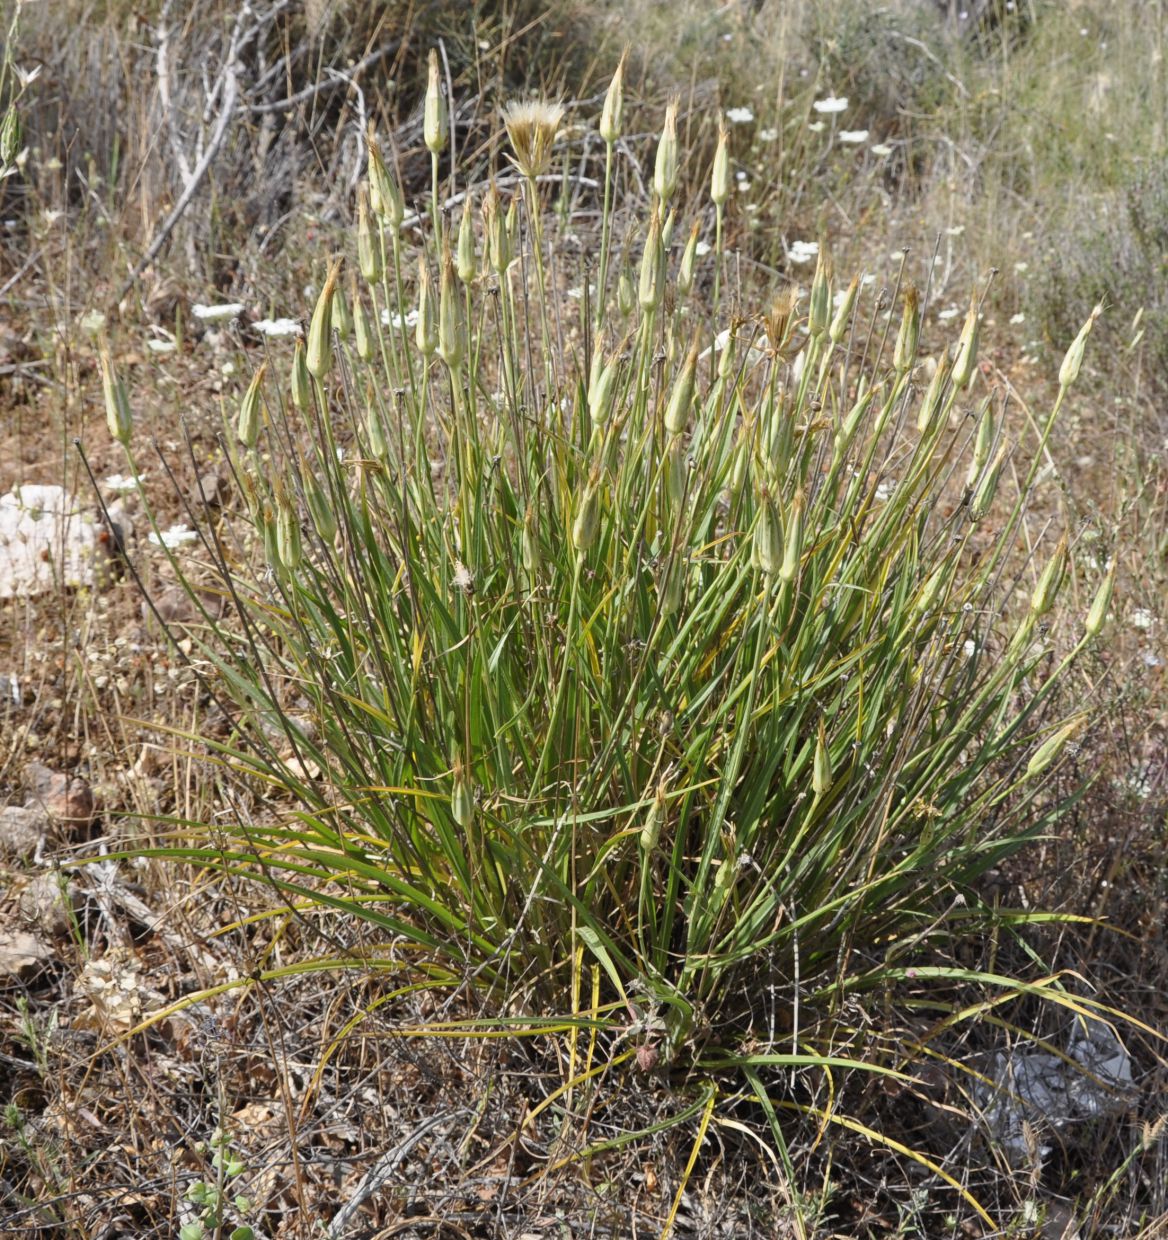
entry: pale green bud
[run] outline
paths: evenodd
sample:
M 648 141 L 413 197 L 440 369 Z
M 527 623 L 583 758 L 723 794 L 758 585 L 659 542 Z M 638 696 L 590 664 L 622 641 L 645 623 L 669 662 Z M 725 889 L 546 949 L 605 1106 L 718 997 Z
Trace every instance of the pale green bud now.
M 1055 762 L 1070 739 L 1085 724 L 1086 716 L 1081 714 L 1072 718 L 1042 744 L 1031 758 L 1026 769 L 1026 777 L 1034 777 L 1040 774 Z
M 848 322 L 854 308 L 860 284 L 860 276 L 854 276 L 839 306 L 836 310 L 828 331 L 829 339 L 835 344 L 840 344 L 847 331 Z
M 1031 599 L 1031 610 L 1037 617 L 1047 613 L 1053 605 L 1064 577 L 1067 565 L 1067 537 L 1064 533 L 1053 555 L 1041 574 Z
M 463 207 L 459 230 L 457 246 L 457 272 L 460 280 L 464 285 L 468 285 L 476 278 L 477 268 L 473 219 L 473 196 L 468 195 Z
M 1087 635 L 1093 637 L 1097 636 L 1105 624 L 1111 603 L 1117 565 L 1113 562 L 1097 590 L 1088 615 L 1085 626 Z
M 669 435 L 675 437 L 681 434 L 687 424 L 695 390 L 698 355 L 698 337 L 695 333 L 691 346 L 673 386 L 664 419 L 665 428 Z
M 833 774 L 824 722 L 820 719 L 819 723 L 813 760 L 812 779 L 812 786 L 814 794 L 818 797 L 823 795 L 830 790 L 833 780 Z
M 330 266 L 325 283 L 318 298 L 310 324 L 306 356 L 307 367 L 311 375 L 318 380 L 323 380 L 331 369 L 332 355 L 332 327 L 333 305 L 341 268 L 341 260 L 336 258 Z
M 108 428 L 112 437 L 124 446 L 129 444 L 132 431 L 132 414 L 126 390 L 120 378 L 116 375 L 111 354 L 107 343 L 103 340 L 100 347 L 100 357 L 102 373 L 103 393 Z
M 969 384 L 974 374 L 979 341 L 980 324 L 979 319 L 978 300 L 975 292 L 972 298 L 958 346 L 957 353 L 952 373 L 952 382 L 955 390 L 961 390 Z
M 418 312 L 415 337 L 419 352 L 428 359 L 438 348 L 438 311 L 428 266 L 423 255 L 419 260 Z
M 654 176 L 654 187 L 662 204 L 667 203 L 676 191 L 678 182 L 679 164 L 677 130 L 676 126 L 678 105 L 677 100 L 673 100 L 667 106 L 663 130 L 657 149 Z
M 728 128 L 722 123 L 719 132 L 719 136 L 711 174 L 711 200 L 719 207 L 724 206 L 730 196 L 731 184 L 731 176 L 729 144 L 730 140 Z
M 658 209 L 654 208 L 643 253 L 638 294 L 638 301 L 643 310 L 648 311 L 654 310 L 661 304 L 664 287 L 664 252 L 661 236 L 662 220 Z
M 252 378 L 240 404 L 237 428 L 237 438 L 247 448 L 253 448 L 258 440 L 262 416 L 262 385 L 267 365 L 265 361 L 259 367 Z
M 291 372 L 290 386 L 292 400 L 295 407 L 303 412 L 309 408 L 311 403 L 311 381 L 307 366 L 305 345 L 299 338 L 296 342 Z
M 370 219 L 369 200 L 369 191 L 366 183 L 362 183 L 358 191 L 358 234 L 357 245 L 359 270 L 364 280 L 371 285 L 375 285 L 381 280 L 382 274 L 381 249 Z
M 605 143 L 610 146 L 616 142 L 621 135 L 623 115 L 623 76 L 627 53 L 627 49 L 622 55 L 607 91 L 603 107 L 599 128 L 600 135 Z
M 914 364 L 918 345 L 920 328 L 920 296 L 916 285 L 909 283 L 905 291 L 901 323 L 894 350 L 893 365 L 898 374 L 905 372 Z
M 449 121 L 447 103 L 441 85 L 438 55 L 436 50 L 430 49 L 428 63 L 428 82 L 424 105 L 423 124 L 423 134 L 425 145 L 436 156 L 446 147 L 449 131 Z
M 1103 308 L 1101 304 L 1097 304 L 1068 349 L 1060 368 L 1059 377 L 1060 388 L 1065 389 L 1070 387 L 1077 379 L 1081 366 L 1085 350 L 1085 343 L 1098 317 L 1102 314 Z
M 700 221 L 695 221 L 692 227 L 690 235 L 680 261 L 677 278 L 677 291 L 681 297 L 687 297 L 693 288 L 697 246 L 700 228 Z

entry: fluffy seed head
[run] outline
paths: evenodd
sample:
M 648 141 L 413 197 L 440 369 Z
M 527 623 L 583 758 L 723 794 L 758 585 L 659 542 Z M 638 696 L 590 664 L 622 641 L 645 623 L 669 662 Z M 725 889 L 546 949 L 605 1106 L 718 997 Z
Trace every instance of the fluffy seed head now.
M 512 161 L 521 174 L 530 179 L 546 173 L 550 165 L 551 150 L 564 114 L 562 105 L 544 100 L 510 102 L 503 110 L 503 119 L 514 153 Z

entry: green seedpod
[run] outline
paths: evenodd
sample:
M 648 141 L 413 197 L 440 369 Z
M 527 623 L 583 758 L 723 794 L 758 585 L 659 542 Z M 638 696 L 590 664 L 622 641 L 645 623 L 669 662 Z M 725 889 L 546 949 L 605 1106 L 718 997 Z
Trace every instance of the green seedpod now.
M 605 96 L 599 127 L 600 136 L 610 148 L 621 136 L 623 120 L 623 76 L 627 53 L 627 49 L 622 55 Z
M 1059 378 L 1060 389 L 1067 389 L 1076 381 L 1080 371 L 1085 351 L 1086 340 L 1103 309 L 1102 304 L 1097 304 L 1067 351 L 1060 367 Z
M 262 417 L 262 386 L 267 367 L 266 360 L 259 367 L 252 378 L 240 404 L 237 426 L 237 438 L 242 445 L 249 449 L 254 448 L 258 440 Z
M 622 270 L 618 280 L 617 296 L 618 312 L 622 318 L 627 318 L 631 314 L 635 304 L 635 295 L 631 278 L 627 270 Z
M 837 309 L 829 327 L 828 336 L 832 343 L 839 344 L 843 339 L 847 331 L 848 322 L 854 308 L 860 285 L 860 276 L 855 276 L 850 283 Z
M 757 567 L 768 576 L 776 575 L 782 563 L 783 543 L 781 528 L 777 512 L 768 492 L 764 488 L 760 497 L 759 509 L 754 530 L 754 548 Z
M 418 311 L 415 335 L 416 342 L 419 352 L 426 358 L 431 357 L 438 348 L 439 338 L 438 313 L 429 269 L 424 256 L 419 256 Z
M 468 193 L 461 216 L 457 244 L 457 272 L 459 280 L 465 285 L 471 284 L 477 275 L 477 264 L 474 227 L 473 221 L 474 209 L 473 194 Z
M 572 528 L 572 543 L 577 552 L 582 555 L 586 553 L 594 543 L 599 531 L 599 471 L 594 469 L 581 497 L 580 504 Z
M 808 332 L 814 338 L 826 336 L 830 325 L 831 303 L 831 261 L 824 244 L 819 249 L 816 268 L 811 287 L 808 316 Z
M 918 432 L 923 436 L 930 431 L 943 407 L 946 389 L 952 369 L 947 353 L 941 353 L 918 412 L 917 423 Z

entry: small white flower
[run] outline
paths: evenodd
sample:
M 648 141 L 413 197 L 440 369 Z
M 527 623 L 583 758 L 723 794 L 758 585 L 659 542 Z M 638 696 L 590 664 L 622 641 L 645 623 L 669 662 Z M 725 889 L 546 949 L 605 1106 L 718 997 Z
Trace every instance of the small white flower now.
M 177 343 L 171 340 L 152 338 L 147 340 L 146 345 L 147 349 L 153 353 L 161 355 L 165 355 L 175 352 L 177 348 Z
M 814 122 L 809 122 L 807 127 L 812 132 L 818 133 L 823 131 L 825 127 L 825 122 L 821 121 L 816 121 Z
M 877 486 L 874 495 L 875 500 L 882 503 L 887 501 L 891 498 L 896 486 L 895 480 L 888 479 L 880 481 Z
M 93 309 L 80 316 L 79 325 L 85 333 L 96 334 L 102 331 L 106 323 L 106 315 L 99 310 Z
M 113 474 L 103 480 L 102 486 L 109 490 L 116 492 L 127 492 L 137 489 L 139 481 L 132 477 L 119 474 Z M 145 478 L 146 474 L 140 474 L 139 478 Z
M 866 128 L 862 130 L 842 130 L 838 135 L 840 142 L 846 144 L 857 145 L 865 143 L 869 136 L 869 132 Z
M 942 321 L 948 321 L 955 318 L 959 315 L 960 311 L 957 307 L 951 306 L 937 311 L 937 317 Z
M 43 213 L 43 217 L 46 223 L 50 226 L 54 225 L 65 216 L 65 211 L 58 209 L 45 209 Z
M 1019 261 L 1014 264 L 1015 273 L 1024 274 L 1029 268 L 1029 264 L 1024 261 Z
M 712 248 L 709 243 L 703 240 L 699 240 L 696 245 L 694 254 L 698 257 L 703 257 L 709 254 Z
M 778 137 L 778 129 L 774 128 L 764 128 L 757 133 L 757 137 L 759 141 L 769 143 L 776 141 Z
M 967 639 L 963 645 L 963 653 L 966 659 L 973 658 L 977 651 L 977 643 L 971 639 Z
M 13 64 L 12 68 L 16 75 L 20 83 L 22 88 L 27 88 L 41 74 L 43 65 L 37 65 L 30 69 L 26 69 L 22 66 Z
M 382 324 L 398 329 L 404 327 L 412 330 L 416 325 L 418 317 L 417 308 L 413 308 L 406 313 L 404 321 L 396 313 L 392 314 L 384 308 L 381 312 Z
M 726 110 L 726 118 L 732 124 L 748 124 L 754 120 L 754 112 L 748 107 L 734 107 Z
M 798 264 L 807 263 L 816 258 L 819 249 L 817 241 L 810 241 L 796 240 L 786 252 L 787 261 Z
M 842 97 L 829 96 L 823 99 L 815 101 L 812 106 L 816 112 L 825 115 L 842 113 L 848 106 L 848 98 Z
M 253 325 L 254 329 L 261 334 L 268 337 L 277 337 L 298 336 L 302 334 L 302 327 L 298 320 L 290 318 L 271 319 L 265 318 L 260 320 Z
M 885 158 L 892 155 L 894 149 L 891 145 L 884 143 L 875 143 L 870 148 L 871 153 L 876 156 L 881 158 Z
M 945 235 L 952 237 L 959 237 L 965 232 L 965 225 L 955 225 L 945 229 Z
M 244 311 L 244 305 L 240 303 L 227 303 L 216 305 L 208 305 L 196 303 L 191 306 L 193 315 L 199 320 L 209 322 L 218 322 L 236 318 Z
M 1025 314 L 1020 312 L 1012 315 L 1009 321 L 1011 325 L 1017 325 L 1025 322 Z
M 159 545 L 172 549 L 198 540 L 197 533 L 184 524 L 176 524 L 161 532 L 161 538 L 157 533 L 152 531 L 148 536 L 148 541 L 155 546 Z
M 1132 627 L 1145 630 L 1151 628 L 1155 622 L 1155 617 L 1149 610 L 1141 608 L 1133 611 L 1130 617 L 1130 623 Z

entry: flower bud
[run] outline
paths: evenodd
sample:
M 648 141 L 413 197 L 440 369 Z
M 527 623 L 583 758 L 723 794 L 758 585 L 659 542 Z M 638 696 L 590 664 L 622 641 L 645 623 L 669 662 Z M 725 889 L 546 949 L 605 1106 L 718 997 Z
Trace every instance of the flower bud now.
M 813 760 L 812 779 L 812 786 L 814 794 L 818 797 L 823 795 L 830 790 L 833 780 L 832 768 L 824 723 L 821 718 L 818 726 L 818 730 Z
M 355 342 L 358 355 L 362 361 L 369 362 L 375 355 L 377 342 L 363 301 L 357 289 L 355 278 L 350 285 Z
M 694 282 L 694 274 L 700 227 L 700 221 L 695 221 L 680 261 L 676 283 L 678 292 L 681 297 L 687 297 L 692 290 Z
M 529 583 L 533 584 L 538 573 L 541 561 L 541 553 L 536 510 L 533 501 L 526 506 L 522 530 L 521 547 L 522 564 Z
M 463 207 L 457 242 L 457 272 L 459 280 L 465 285 L 469 285 L 476 277 L 477 267 L 473 218 L 473 195 L 468 195 Z
M 787 520 L 783 560 L 779 570 L 780 580 L 790 581 L 797 575 L 801 558 L 804 528 L 804 497 L 801 490 L 795 494 Z
M 301 471 L 307 507 L 319 537 L 326 546 L 331 546 L 338 531 L 338 523 L 329 498 L 314 475 L 302 465 Z
M 1072 718 L 1042 744 L 1031 758 L 1026 769 L 1026 777 L 1035 777 L 1044 771 L 1056 761 L 1068 741 L 1082 726 L 1086 719 L 1085 715 L 1080 714 Z
M 403 222 L 405 213 L 404 200 L 398 183 L 386 168 L 371 122 L 367 134 L 370 206 L 373 212 L 380 219 L 389 224 L 395 234 Z
M 627 318 L 632 312 L 635 303 L 633 286 L 628 270 L 622 270 L 618 280 L 617 296 L 618 312 L 622 318 Z
M 1092 329 L 1097 318 L 1101 315 L 1103 308 L 1101 304 L 1097 304 L 1068 349 L 1060 368 L 1059 377 L 1060 388 L 1067 389 L 1077 380 L 1084 354 L 1086 340 Z
M 418 350 L 424 357 L 429 358 L 438 347 L 438 314 L 429 269 L 423 255 L 419 260 L 418 311 L 415 336 Z
M 991 464 L 980 481 L 970 506 L 970 518 L 975 522 L 981 520 L 986 514 L 991 506 L 996 489 L 1002 465 L 1007 453 L 1007 444 L 1003 443 Z
M 358 190 L 358 234 L 357 239 L 358 267 L 363 278 L 369 285 L 375 285 L 381 280 L 382 274 L 381 249 L 370 220 L 369 199 L 369 191 L 367 183 L 362 183 Z
M 667 786 L 663 778 L 658 783 L 655 795 L 639 837 L 640 847 L 645 854 L 651 854 L 657 845 L 667 812 Z
M 332 325 L 338 339 L 346 342 L 352 333 L 352 319 L 347 301 L 342 288 L 338 285 L 334 298 L 332 321 Z
M 656 206 L 653 211 L 643 253 L 638 294 L 638 301 L 643 310 L 648 311 L 655 310 L 661 303 L 664 286 L 664 251 L 661 238 L 662 219 L 659 210 Z
M 308 337 L 306 359 L 307 367 L 311 375 L 318 380 L 323 380 L 331 369 L 332 355 L 332 324 L 333 304 L 341 267 L 341 259 L 336 259 L 330 266 L 324 286 L 318 298 L 311 321 Z
M 483 200 L 482 209 L 484 236 L 484 261 L 501 277 L 511 262 L 511 253 L 504 212 L 496 187 L 492 182 Z
M 665 428 L 669 435 L 675 437 L 681 434 L 687 424 L 694 395 L 698 354 L 698 337 L 695 333 L 691 346 L 673 386 L 664 419 Z
M 970 306 L 959 342 L 952 372 L 952 382 L 955 390 L 960 390 L 967 386 L 972 379 L 974 373 L 978 348 L 980 327 L 977 295 L 972 296 Z
M 240 404 L 237 426 L 237 438 L 248 449 L 254 448 L 258 439 L 262 415 L 262 385 L 267 365 L 266 361 L 259 366 L 252 378 Z
M 657 147 L 654 176 L 654 187 L 661 203 L 666 204 L 677 190 L 679 155 L 678 157 L 677 120 L 678 101 L 674 99 L 667 106 L 662 134 Z
M 584 491 L 572 529 L 572 544 L 580 555 L 585 554 L 595 542 L 599 529 L 599 470 L 594 468 Z
M 451 802 L 451 813 L 456 824 L 464 830 L 469 829 L 474 819 L 474 796 L 471 784 L 461 760 L 456 757 L 454 764 L 454 775 Z
M 442 91 L 437 51 L 431 48 L 428 61 L 428 82 L 424 105 L 423 126 L 424 145 L 436 156 L 446 147 L 449 131 L 449 123 L 447 101 Z
M 1117 564 L 1113 562 L 1097 590 L 1085 624 L 1086 634 L 1091 637 L 1097 636 L 1105 624 L 1110 607 L 1116 574 Z
M 972 490 L 990 458 L 995 436 L 995 422 L 992 409 L 992 398 L 987 398 L 978 425 L 970 467 L 967 473 L 966 486 L 968 490 Z
M 839 344 L 845 336 L 849 319 L 854 308 L 860 283 L 860 277 L 855 275 L 849 285 L 836 311 L 829 328 L 828 335 L 832 343 Z
M 14 162 L 21 148 L 21 126 L 19 114 L 15 104 L 10 104 L 0 125 L 0 166 L 6 167 Z
M 124 446 L 129 445 L 132 429 L 132 414 L 124 384 L 115 372 L 111 354 L 107 343 L 103 341 L 100 347 L 100 356 L 103 386 L 103 394 L 108 427 L 112 437 Z
M 1067 563 L 1067 537 L 1064 533 L 1054 553 L 1041 574 L 1031 599 L 1031 610 L 1035 616 L 1041 616 L 1049 612 L 1056 598 L 1065 574 Z
M 829 329 L 831 308 L 831 262 L 826 251 L 826 246 L 820 245 L 816 268 L 811 287 L 809 306 L 808 331 L 813 338 L 825 335 Z
M 279 562 L 286 571 L 293 572 L 299 567 L 302 559 L 302 545 L 298 515 L 294 505 L 282 488 L 277 493 L 276 530 L 276 551 Z
M 894 350 L 893 365 L 896 372 L 902 374 L 911 368 L 914 363 L 918 345 L 920 328 L 920 299 L 919 292 L 915 285 L 910 283 L 906 287 L 903 306 L 902 319 Z
M 296 342 L 291 372 L 290 386 L 293 405 L 302 412 L 309 408 L 311 401 L 311 383 L 306 360 L 306 350 L 303 342 L 299 338 Z
M 462 300 L 456 282 L 456 272 L 448 247 L 445 254 L 441 278 L 439 306 L 439 354 L 452 372 L 459 372 L 466 351 L 466 332 Z
M 943 352 L 938 360 L 918 413 L 917 428 L 921 435 L 927 434 L 942 408 L 946 388 L 951 372 L 951 365 L 947 352 Z
M 613 407 L 618 369 L 618 359 L 614 358 L 605 365 L 597 367 L 595 379 L 589 383 L 588 406 L 590 418 L 594 427 L 603 429 L 609 422 Z M 600 354 L 598 349 L 596 356 L 599 360 Z
M 779 520 L 768 492 L 764 489 L 760 498 L 759 510 L 754 530 L 754 558 L 758 568 L 769 577 L 777 573 L 781 563 L 782 549 L 782 541 Z
M 607 91 L 603 106 L 599 129 L 603 141 L 610 146 L 621 136 L 623 113 L 623 76 L 627 53 L 627 49 L 622 55 Z
M 723 207 L 730 195 L 731 177 L 729 144 L 730 140 L 728 128 L 722 122 L 719 129 L 719 136 L 711 174 L 711 198 L 717 207 Z

